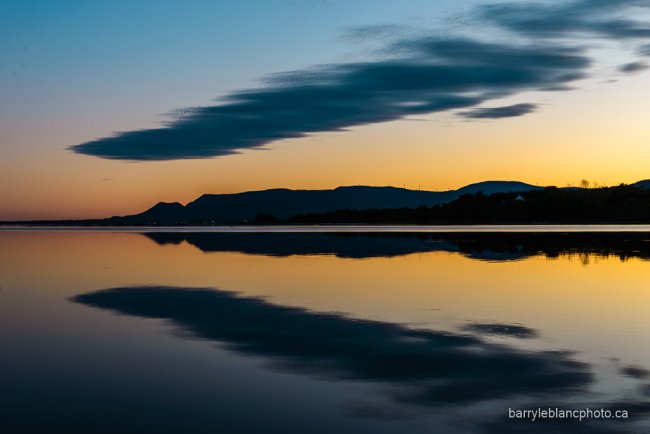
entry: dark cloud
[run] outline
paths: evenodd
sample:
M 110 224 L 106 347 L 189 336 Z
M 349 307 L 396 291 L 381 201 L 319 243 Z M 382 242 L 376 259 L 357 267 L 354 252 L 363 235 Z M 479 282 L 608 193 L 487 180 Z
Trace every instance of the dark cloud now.
M 524 103 L 506 106 L 490 108 L 479 108 L 459 113 L 461 116 L 474 119 L 494 119 L 521 116 L 532 112 L 536 110 L 537 106 L 536 104 Z
M 74 152 L 112 159 L 141 161 L 215 157 L 237 153 L 241 150 L 259 148 L 277 140 L 303 137 L 312 133 L 344 130 L 351 127 L 458 109 L 464 109 L 524 91 L 571 89 L 567 84 L 584 77 L 591 60 L 584 49 L 576 48 L 568 35 L 601 36 L 616 40 L 650 37 L 650 28 L 646 23 L 626 18 L 625 12 L 648 5 L 646 1 L 581 0 L 565 3 L 508 3 L 485 5 L 477 8 L 470 14 L 479 18 L 479 24 L 489 23 L 525 36 L 517 42 L 422 36 L 404 36 L 409 32 L 400 26 L 389 25 L 366 27 L 347 31 L 347 37 L 354 39 L 390 40 L 378 60 L 332 64 L 271 75 L 266 78 L 262 87 L 234 92 L 223 97 L 215 105 L 185 110 L 158 128 L 119 133 L 70 147 Z M 494 118 L 526 114 L 535 107 L 530 104 L 466 112 L 468 117 Z
M 650 371 L 642 367 L 638 366 L 627 366 L 620 369 L 620 373 L 625 376 L 637 379 L 645 379 L 650 378 Z
M 332 65 L 270 76 L 265 87 L 233 93 L 227 96 L 217 105 L 195 109 L 186 116 L 170 121 L 162 128 L 126 132 L 71 147 L 75 152 L 112 159 L 135 160 L 161 160 L 211 157 L 232 154 L 242 149 L 259 148 L 274 140 L 301 137 L 313 132 L 342 130 L 353 126 L 393 120 L 411 116 L 469 107 L 521 91 L 552 88 L 583 77 L 590 60 L 581 50 L 549 45 L 518 45 L 486 43 L 468 39 L 425 39 L 403 42 L 410 55 L 388 60 Z
M 528 338 L 533 338 L 539 336 L 536 330 L 521 325 L 513 324 L 485 323 L 473 323 L 465 326 L 462 328 L 465 330 L 482 334 L 506 336 L 521 338 L 525 339 Z
M 634 73 L 642 71 L 647 69 L 650 67 L 644 62 L 633 62 L 622 65 L 618 68 L 619 72 L 626 73 Z
M 479 18 L 511 31 L 538 37 L 560 38 L 580 36 L 589 36 L 604 37 L 610 39 L 633 39 L 650 37 L 650 25 L 646 22 L 634 20 L 627 17 L 630 11 L 636 8 L 650 8 L 650 1 L 644 0 L 575 0 L 577 1 L 543 3 L 537 2 L 512 2 L 479 6 L 475 13 Z
M 258 298 L 243 297 L 231 292 L 201 288 L 153 287 L 127 287 L 109 289 L 77 296 L 72 299 L 81 304 L 145 318 L 157 318 L 167 320 L 182 330 L 178 337 L 215 341 L 233 351 L 267 361 L 274 368 L 332 379 L 376 382 L 387 387 L 387 394 L 397 403 L 425 405 L 448 405 L 454 403 L 467 403 L 516 396 L 542 397 L 582 391 L 592 383 L 593 376 L 588 365 L 575 361 L 567 353 L 552 351 L 530 352 L 488 342 L 470 335 L 409 328 L 395 323 L 350 318 L 338 314 L 313 312 L 300 308 L 280 306 Z

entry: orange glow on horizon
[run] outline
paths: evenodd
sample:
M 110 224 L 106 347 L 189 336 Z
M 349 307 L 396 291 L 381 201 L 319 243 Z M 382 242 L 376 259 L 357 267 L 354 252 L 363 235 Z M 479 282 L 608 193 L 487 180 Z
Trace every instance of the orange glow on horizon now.
M 212 159 L 138 163 L 108 160 L 74 154 L 64 149 L 71 143 L 64 135 L 48 138 L 55 146 L 39 155 L 31 154 L 27 142 L 24 149 L 9 157 L 17 161 L 0 172 L 1 220 L 97 218 L 138 213 L 161 201 L 186 203 L 205 193 L 229 193 L 272 188 L 327 189 L 345 185 L 386 185 L 427 190 L 447 190 L 486 180 L 515 180 L 542 186 L 550 185 L 565 186 L 585 178 L 606 186 L 649 179 L 650 148 L 646 145 L 650 139 L 643 102 L 650 99 L 649 77 L 639 75 L 611 85 L 592 84 L 578 92 L 544 94 L 544 99 L 553 105 L 526 116 L 499 120 L 466 122 L 450 114 L 430 115 L 426 121 L 406 120 L 370 125 L 340 132 L 318 134 L 305 138 L 279 141 L 262 150 L 248 150 L 236 155 Z

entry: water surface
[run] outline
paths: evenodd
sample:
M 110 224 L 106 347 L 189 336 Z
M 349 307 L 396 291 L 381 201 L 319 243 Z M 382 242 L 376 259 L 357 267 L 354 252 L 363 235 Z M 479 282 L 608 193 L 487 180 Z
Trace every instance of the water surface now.
M 385 231 L 199 231 L 141 228 L 137 230 L 2 230 L 0 234 L 0 417 L 5 433 L 144 433 L 259 433 L 328 433 L 535 432 L 648 432 L 650 425 L 649 275 L 650 235 L 640 230 L 597 232 L 591 230 L 457 232 Z M 541 407 L 626 409 L 631 415 L 626 421 L 519 421 L 508 419 L 508 408 L 524 409 Z

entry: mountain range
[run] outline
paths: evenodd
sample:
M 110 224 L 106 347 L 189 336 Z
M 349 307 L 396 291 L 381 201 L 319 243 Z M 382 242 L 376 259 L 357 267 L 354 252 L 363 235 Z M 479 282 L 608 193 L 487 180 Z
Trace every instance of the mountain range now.
M 329 218 L 326 214 L 344 210 L 354 211 L 412 209 L 423 207 L 454 205 L 462 196 L 482 193 L 487 196 L 496 193 L 520 193 L 525 196 L 541 190 L 548 191 L 548 187 L 543 187 L 516 181 L 486 181 L 468 185 L 456 190 L 438 191 L 413 190 L 388 186 L 344 186 L 327 190 L 294 190 L 281 188 L 228 194 L 205 194 L 185 205 L 177 202 L 160 202 L 143 212 L 138 214 L 87 220 L 77 220 L 0 222 L 2 224 L 83 225 L 133 225 L 137 226 L 178 225 L 231 225 L 257 223 L 262 224 L 281 222 L 295 224 L 303 221 L 302 216 L 322 216 Z M 567 187 L 558 189 L 554 187 L 556 191 L 575 192 L 580 194 L 584 199 L 589 192 L 596 193 L 601 189 L 585 189 L 577 187 Z M 637 182 L 626 187 L 636 187 L 636 189 L 650 190 L 650 179 Z
M 206 194 L 187 204 L 161 202 L 140 214 L 104 219 L 104 224 L 129 225 L 225 224 L 238 224 L 256 222 L 265 223 L 272 219 L 285 219 L 295 215 L 327 212 L 345 209 L 359 210 L 372 209 L 415 208 L 422 206 L 441 205 L 455 200 L 464 195 L 482 192 L 487 195 L 500 192 L 519 192 L 542 189 L 542 187 L 515 181 L 488 181 L 468 185 L 459 189 L 439 192 L 390 187 L 356 186 L 344 186 L 329 190 L 306 190 L 274 189 L 228 194 Z

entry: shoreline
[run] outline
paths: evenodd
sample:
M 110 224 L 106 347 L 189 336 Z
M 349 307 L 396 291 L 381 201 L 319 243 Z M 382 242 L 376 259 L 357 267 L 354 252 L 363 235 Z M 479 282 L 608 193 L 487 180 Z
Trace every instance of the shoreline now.
M 92 232 L 187 232 L 274 233 L 288 232 L 293 233 L 339 232 L 356 233 L 388 233 L 392 232 L 415 233 L 510 233 L 514 232 L 529 233 L 609 233 L 650 232 L 650 224 L 635 224 L 607 223 L 605 224 L 495 224 L 427 225 L 340 225 L 333 224 L 315 225 L 254 225 L 184 226 L 114 226 L 22 224 L 6 225 L 0 224 L 0 232 L 25 231 L 79 232 L 83 231 Z

